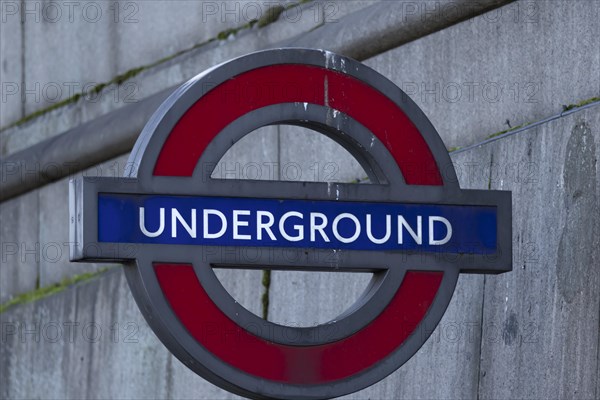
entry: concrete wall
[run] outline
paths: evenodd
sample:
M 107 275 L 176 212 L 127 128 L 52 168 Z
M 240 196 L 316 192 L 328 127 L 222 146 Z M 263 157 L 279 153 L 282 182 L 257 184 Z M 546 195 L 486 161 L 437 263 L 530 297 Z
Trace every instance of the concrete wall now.
M 406 90 L 431 119 L 448 147 L 464 147 L 452 154 L 462 188 L 500 189 L 513 191 L 514 271 L 498 276 L 461 276 L 450 307 L 428 342 L 407 364 L 383 381 L 348 398 L 598 398 L 600 394 L 600 184 L 600 105 L 596 103 L 561 114 L 563 106 L 600 96 L 599 2 L 596 1 L 518 1 L 379 53 L 369 52 L 359 38 L 380 36 L 381 42 L 396 40 L 380 28 L 391 21 L 401 36 L 403 24 L 441 14 L 408 15 L 405 3 L 389 3 L 387 15 L 373 2 L 326 2 L 301 4 L 303 19 L 293 23 L 283 18 L 265 27 L 246 29 L 146 69 L 127 82 L 135 84 L 137 102 L 182 82 L 211 65 L 247 52 L 282 44 L 317 45 L 371 56 L 364 61 Z M 0 314 L 0 398 L 234 398 L 191 373 L 160 344 L 139 314 L 119 266 L 73 286 L 64 280 L 99 271 L 99 264 L 69 264 L 67 250 L 67 177 L 0 203 L 0 304 L 55 284 L 57 292 L 45 298 L 12 306 Z M 206 2 L 138 2 L 140 22 L 128 25 L 102 20 L 97 23 L 34 20 L 32 13 L 22 25 L 4 5 L 0 43 L 2 82 L 70 82 L 107 81 L 135 66 L 147 65 L 238 25 L 233 18 L 200 23 Z M 222 283 L 241 304 L 262 316 L 264 294 L 269 300 L 268 319 L 293 325 L 310 325 L 331 319 L 347 308 L 363 290 L 369 277 L 362 274 L 294 273 L 272 272 L 269 290 L 263 285 L 261 271 L 218 271 Z M 228 152 L 216 174 L 243 177 L 243 166 L 253 163 L 278 166 L 261 170 L 263 179 L 297 179 L 286 166 L 298 166 L 304 180 L 352 181 L 366 177 L 359 165 L 341 147 L 313 132 L 284 126 L 265 128 L 245 138 Z M 26 123 L 0 131 L 0 155 L 4 158 L 129 105 L 105 95 L 95 102 L 81 100 L 45 114 Z M 47 105 L 3 93 L 1 127 Z M 75 174 L 119 176 L 126 165 L 127 154 L 121 154 Z M 490 134 L 525 123 L 533 124 L 485 142 Z M 324 5 L 333 4 L 337 21 L 327 20 Z M 435 3 L 417 2 L 418 6 L 435 10 Z M 78 57 L 83 52 L 93 53 L 99 57 Z

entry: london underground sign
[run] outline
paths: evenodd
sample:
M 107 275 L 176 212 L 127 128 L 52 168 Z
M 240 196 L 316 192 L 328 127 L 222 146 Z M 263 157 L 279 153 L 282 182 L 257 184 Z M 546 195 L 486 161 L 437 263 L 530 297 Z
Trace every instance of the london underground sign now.
M 134 297 L 152 329 L 175 356 L 201 376 L 228 391 L 255 398 L 330 398 L 357 391 L 376 383 L 400 367 L 421 347 L 440 320 L 452 296 L 459 273 L 499 273 L 511 270 L 511 192 L 460 189 L 454 168 L 440 137 L 420 109 L 396 86 L 380 74 L 354 60 L 323 51 L 304 49 L 277 49 L 250 54 L 205 71 L 179 88 L 162 104 L 145 127 L 130 156 L 131 168 L 124 178 L 84 178 L 71 181 L 70 193 L 72 261 L 122 261 Z M 373 272 L 372 283 L 354 306 L 331 322 L 313 327 L 284 326 L 265 321 L 238 304 L 217 280 L 212 268 L 262 268 L 288 270 Z M 341 144 L 358 160 L 367 173 L 372 184 L 358 184 L 216 179 L 210 173 L 227 150 L 245 135 L 261 127 L 276 124 L 298 125 L 320 132 Z

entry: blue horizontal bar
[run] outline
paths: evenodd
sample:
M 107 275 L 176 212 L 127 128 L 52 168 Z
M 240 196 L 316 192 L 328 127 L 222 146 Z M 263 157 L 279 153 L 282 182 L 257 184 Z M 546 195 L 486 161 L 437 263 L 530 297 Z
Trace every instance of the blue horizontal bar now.
M 140 195 L 108 194 L 100 193 L 98 197 L 98 238 L 100 242 L 230 246 L 279 247 L 392 251 L 413 250 L 431 252 L 482 254 L 496 253 L 497 242 L 497 207 L 478 206 L 328 201 L 289 200 L 241 198 Z

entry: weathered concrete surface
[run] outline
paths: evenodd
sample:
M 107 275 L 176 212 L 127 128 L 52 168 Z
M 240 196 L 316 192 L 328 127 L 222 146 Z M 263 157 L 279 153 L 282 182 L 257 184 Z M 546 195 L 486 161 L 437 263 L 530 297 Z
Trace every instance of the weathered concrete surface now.
M 279 154 L 279 132 L 277 126 L 267 126 L 256 130 L 248 134 L 229 148 L 223 156 L 218 162 L 216 166 L 206 166 L 206 168 L 210 168 L 214 167 L 211 177 L 215 179 L 239 179 L 262 180 L 278 180 L 280 176 L 280 168 L 278 168 Z
M 3 19 L 0 25 L 0 128 L 11 122 L 21 118 L 23 110 L 19 93 L 20 84 L 22 80 L 23 57 L 22 36 L 21 24 L 19 19 Z M 17 9 L 18 2 L 7 3 L 3 2 L 0 5 L 2 9 L 1 17 L 11 9 Z
M 448 147 L 463 146 L 478 142 L 490 134 L 508 129 L 507 119 L 512 127 L 538 120 L 561 112 L 563 106 L 600 95 L 600 47 L 597 42 L 600 35 L 600 4 L 596 1 L 560 1 L 519 1 L 427 36 L 367 60 L 367 64 L 392 80 L 416 102 L 430 119 Z
M 131 295 L 122 271 L 119 267 L 88 283 L 77 285 L 49 298 L 9 310 L 0 316 L 1 329 L 0 366 L 0 397 L 13 399 L 52 398 L 82 399 L 87 398 L 134 398 L 145 399 L 168 398 L 217 398 L 221 399 L 238 398 L 219 389 L 196 376 L 171 355 L 155 336 L 142 317 Z M 250 291 L 245 294 L 245 302 L 258 304 L 258 293 Z M 247 282 L 247 288 L 252 288 L 253 282 Z
M 347 150 L 333 140 L 315 131 L 299 127 L 283 125 L 280 128 L 280 157 L 282 172 L 282 180 L 337 182 L 343 183 L 366 180 L 367 176 L 366 172 Z
M 482 342 L 482 355 L 479 396 L 483 398 L 597 398 L 600 291 L 600 196 L 598 180 L 600 169 L 598 161 L 600 151 L 600 107 L 596 106 L 493 143 L 495 164 L 492 188 L 513 191 L 513 209 L 514 271 L 485 281 L 484 325 L 495 326 L 495 338 Z
M 269 293 L 269 306 L 268 319 L 273 322 L 295 327 L 314 326 L 334 320 L 354 303 L 366 289 L 372 274 L 360 273 L 350 273 L 283 271 L 272 271 L 271 276 L 271 285 Z
M 38 242 L 37 235 L 39 227 L 39 221 L 37 217 L 39 208 L 38 201 L 38 193 L 34 191 L 14 199 L 0 203 L 0 247 L 1 251 L 0 268 L 0 302 L 5 302 L 14 294 L 35 289 L 38 281 L 39 273 L 39 248 L 35 246 Z

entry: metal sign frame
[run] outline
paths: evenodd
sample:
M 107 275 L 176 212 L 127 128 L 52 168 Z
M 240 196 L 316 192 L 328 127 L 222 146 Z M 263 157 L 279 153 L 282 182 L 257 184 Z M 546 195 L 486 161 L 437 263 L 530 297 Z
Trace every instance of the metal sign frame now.
M 142 132 L 129 158 L 131 167 L 124 178 L 81 178 L 70 181 L 71 261 L 123 262 L 133 295 L 152 329 L 175 356 L 206 380 L 232 392 L 254 398 L 330 398 L 354 392 L 374 384 L 400 367 L 422 346 L 441 319 L 451 299 L 459 273 L 502 273 L 512 269 L 511 192 L 460 189 L 450 157 L 435 129 L 417 105 L 388 79 L 357 61 L 321 50 L 299 49 L 277 49 L 250 54 L 212 68 L 184 84 L 161 105 Z M 220 247 L 109 243 L 98 241 L 98 195 L 102 193 L 152 195 L 209 196 L 366 202 L 491 206 L 497 210 L 497 251 L 493 254 L 470 254 L 394 251 L 376 252 L 333 249 L 294 249 L 299 256 L 291 259 L 282 252 L 259 247 L 251 260 L 231 260 L 231 254 L 242 249 L 234 246 L 224 253 Z M 213 267 L 228 268 L 373 272 L 372 282 L 356 304 L 332 322 L 312 327 L 289 327 L 265 321 L 238 304 L 217 279 Z M 232 145 L 257 128 L 277 124 L 291 124 L 313 129 L 333 139 L 349 151 L 367 172 L 372 184 L 355 184 L 211 179 L 210 171 Z M 215 104 L 227 108 L 216 112 Z

